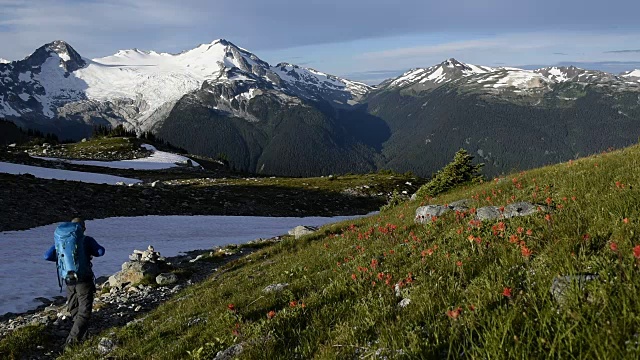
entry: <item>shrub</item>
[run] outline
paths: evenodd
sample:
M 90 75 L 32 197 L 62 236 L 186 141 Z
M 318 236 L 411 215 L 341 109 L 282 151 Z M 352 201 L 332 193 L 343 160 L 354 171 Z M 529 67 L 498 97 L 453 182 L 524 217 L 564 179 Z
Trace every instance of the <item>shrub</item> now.
M 437 172 L 430 181 L 418 189 L 416 196 L 419 198 L 432 197 L 449 190 L 458 185 L 474 181 L 479 181 L 483 176 L 479 174 L 480 170 L 484 164 L 479 164 L 475 165 L 472 163 L 473 157 L 465 149 L 461 149 L 455 153 L 453 161 Z

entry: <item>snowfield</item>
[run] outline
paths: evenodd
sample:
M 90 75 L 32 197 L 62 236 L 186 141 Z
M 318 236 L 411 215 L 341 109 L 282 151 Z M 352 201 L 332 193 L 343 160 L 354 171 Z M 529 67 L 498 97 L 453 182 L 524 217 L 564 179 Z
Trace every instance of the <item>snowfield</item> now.
M 47 179 L 61 180 L 76 181 L 88 183 L 115 185 L 120 182 L 127 184 L 141 183 L 141 180 L 102 174 L 74 171 L 48 168 L 2 162 L 0 162 L 0 173 L 5 173 L 17 175 L 26 174 L 31 174 L 38 178 Z
M 286 234 L 288 230 L 300 225 L 316 226 L 349 219 L 355 217 L 314 217 L 300 218 L 288 217 L 284 218 L 233 216 L 146 216 L 144 217 L 121 217 L 87 221 L 87 235 L 94 237 L 106 249 L 105 256 L 93 259 L 93 267 L 96 277 L 111 275 L 119 270 L 134 249 L 145 250 L 149 244 L 164 256 L 174 256 L 184 251 L 199 249 L 209 249 L 215 246 L 246 242 L 259 238 L 266 238 Z M 57 223 L 24 231 L 0 232 L 0 273 L 4 274 L 0 283 L 0 315 L 9 312 L 21 312 L 34 308 L 40 304 L 33 300 L 37 297 L 51 297 L 65 294 L 64 290 L 60 294 L 57 280 L 55 263 L 43 260 L 43 254 L 53 243 L 53 233 Z
M 197 167 L 200 166 L 198 163 L 186 157 L 172 153 L 160 151 L 151 145 L 144 144 L 141 146 L 153 153 L 148 157 L 130 160 L 110 161 L 75 160 L 40 157 L 34 157 L 42 160 L 62 162 L 73 164 L 81 165 L 105 167 L 119 169 L 150 170 L 158 170 L 171 168 L 179 166 L 179 164 L 185 164 L 189 161 L 191 161 L 193 166 Z

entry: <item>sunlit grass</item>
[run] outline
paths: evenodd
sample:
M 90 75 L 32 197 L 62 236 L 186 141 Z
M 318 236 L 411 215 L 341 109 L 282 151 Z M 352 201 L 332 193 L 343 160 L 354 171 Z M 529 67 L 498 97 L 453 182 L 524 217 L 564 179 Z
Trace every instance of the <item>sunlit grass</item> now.
M 114 335 L 119 345 L 111 355 L 115 358 L 170 359 L 189 357 L 188 351 L 204 358 L 234 344 L 245 343 L 242 358 L 497 358 L 640 358 L 640 259 L 640 166 L 640 147 L 635 147 L 492 180 L 476 186 L 461 187 L 435 198 L 402 203 L 397 207 L 368 218 L 331 225 L 300 240 L 288 239 L 223 267 L 208 280 L 187 289 L 149 315 L 142 323 L 117 330 Z M 549 209 L 531 216 L 480 223 L 471 220 L 473 209 L 464 213 L 449 213 L 427 225 L 417 225 L 412 221 L 417 207 L 424 204 L 441 204 L 468 198 L 473 208 L 489 205 L 504 206 L 511 202 L 529 201 Z M 584 289 L 571 288 L 561 304 L 549 292 L 556 275 L 599 274 L 599 279 L 589 282 Z M 76 358 L 100 357 L 92 352 L 99 338 L 92 339 Z M 281 293 L 263 293 L 262 288 L 275 283 L 289 283 Z M 399 306 L 401 299 L 411 299 L 405 308 Z

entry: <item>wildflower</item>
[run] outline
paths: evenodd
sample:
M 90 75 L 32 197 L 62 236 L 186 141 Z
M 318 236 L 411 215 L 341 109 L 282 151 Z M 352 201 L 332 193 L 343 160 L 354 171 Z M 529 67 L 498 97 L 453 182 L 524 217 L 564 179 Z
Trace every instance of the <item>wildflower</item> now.
M 381 272 L 377 274 L 377 278 L 380 280 L 382 280 L 384 277 L 384 273 Z
M 456 264 L 459 268 L 460 267 L 463 265 L 462 261 L 457 261 Z
M 354 281 L 357 280 L 357 276 L 354 272 L 351 276 L 351 277 Z
M 514 234 L 509 237 L 509 241 L 510 243 L 514 243 L 514 244 L 518 242 L 519 240 L 518 236 Z
M 462 311 L 462 308 L 458 307 L 457 309 L 447 311 L 446 314 L 449 318 L 456 319 L 459 317 Z
M 629 220 L 628 218 L 623 218 L 622 222 L 625 224 L 628 224 Z
M 371 262 L 371 267 L 374 271 L 375 270 L 378 264 L 378 261 L 376 259 L 372 259 Z
M 472 242 L 476 239 L 475 238 L 473 235 L 469 235 L 467 239 L 471 242 Z
M 267 318 L 270 319 L 274 318 L 276 316 L 276 312 L 273 310 L 272 310 L 267 313 Z
M 635 258 L 640 259 L 640 245 L 636 245 L 633 249 L 633 254 Z
M 533 252 L 525 246 L 522 246 L 521 251 L 523 257 L 528 258 L 532 255 Z
M 474 305 L 469 305 L 469 310 L 471 311 L 475 311 L 475 309 L 476 309 Z
M 551 197 L 547 197 L 545 200 L 545 202 L 548 204 L 546 205 L 551 205 L 553 201 Z
M 513 295 L 511 293 L 512 289 L 508 287 L 504 287 L 502 295 L 506 297 L 510 297 L 509 298 Z
M 617 243 L 613 242 L 611 242 L 609 247 L 612 251 L 616 252 L 618 251 L 618 247 Z
M 583 240 L 585 240 L 585 241 L 589 239 L 590 237 L 591 236 L 587 233 L 586 232 L 583 236 Z
M 527 236 L 531 236 L 533 233 L 532 229 L 528 229 L 526 232 L 526 234 Z
M 304 303 L 300 303 L 300 307 L 302 308 L 306 308 L 306 304 Z
M 236 312 L 236 309 L 234 304 L 231 303 L 227 305 L 228 310 L 232 312 Z
M 295 301 L 291 301 L 289 304 L 289 306 L 293 308 L 297 306 L 297 302 Z
M 517 229 L 517 233 L 520 234 L 522 234 L 524 232 L 524 228 L 522 227 L 518 227 Z
M 550 214 L 546 214 L 545 216 L 545 220 L 547 221 L 551 221 L 551 216 Z

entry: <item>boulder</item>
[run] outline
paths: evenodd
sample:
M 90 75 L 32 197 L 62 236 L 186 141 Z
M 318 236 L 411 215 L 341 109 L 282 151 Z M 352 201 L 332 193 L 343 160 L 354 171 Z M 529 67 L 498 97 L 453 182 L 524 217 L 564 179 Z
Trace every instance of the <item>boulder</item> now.
M 289 235 L 294 235 L 295 239 L 299 239 L 301 237 L 312 233 L 318 230 L 318 228 L 317 227 L 309 226 L 302 226 L 302 225 L 288 231 Z
M 155 279 L 157 284 L 162 286 L 169 285 L 176 283 L 178 279 L 177 275 L 173 273 L 162 273 L 158 275 L 157 275 Z
M 441 216 L 451 210 L 449 207 L 441 205 L 429 205 L 425 206 L 422 206 L 416 209 L 416 213 L 414 221 L 417 223 L 421 223 L 430 222 L 433 217 L 437 217 Z
M 598 279 L 599 275 L 597 274 L 581 274 L 579 275 L 574 275 L 558 276 L 554 278 L 550 291 L 555 300 L 560 304 L 564 304 L 568 293 L 572 288 L 580 292 L 584 292 L 587 283 L 594 280 Z
M 109 277 L 109 286 L 113 288 L 116 287 L 121 287 L 126 284 L 135 284 L 140 282 L 146 277 L 152 277 L 154 278 L 160 273 L 158 263 L 137 261 L 124 262 L 121 271 Z
M 214 359 L 215 360 L 229 360 L 236 359 L 243 351 L 243 349 L 244 343 L 240 343 L 232 346 L 224 350 L 217 353 Z
M 520 202 L 516 203 L 510 204 L 504 207 L 503 218 L 508 218 L 520 216 L 526 216 L 531 215 L 538 212 L 538 206 L 527 202 Z
M 498 219 L 502 217 L 502 212 L 501 212 L 499 207 L 495 206 L 485 206 L 487 207 L 482 207 L 477 209 L 476 211 L 476 215 L 477 219 L 481 221 Z
M 115 347 L 115 342 L 111 339 L 104 337 L 102 338 L 101 338 L 98 344 L 97 349 L 99 354 L 104 356 L 111 352 Z
M 449 209 L 450 209 L 454 211 L 464 212 L 468 210 L 469 210 L 469 200 L 467 199 L 462 199 L 448 204 Z
M 279 283 L 277 284 L 273 284 L 266 287 L 263 290 L 264 293 L 279 292 L 283 290 L 285 288 L 289 286 L 289 284 L 287 283 Z

